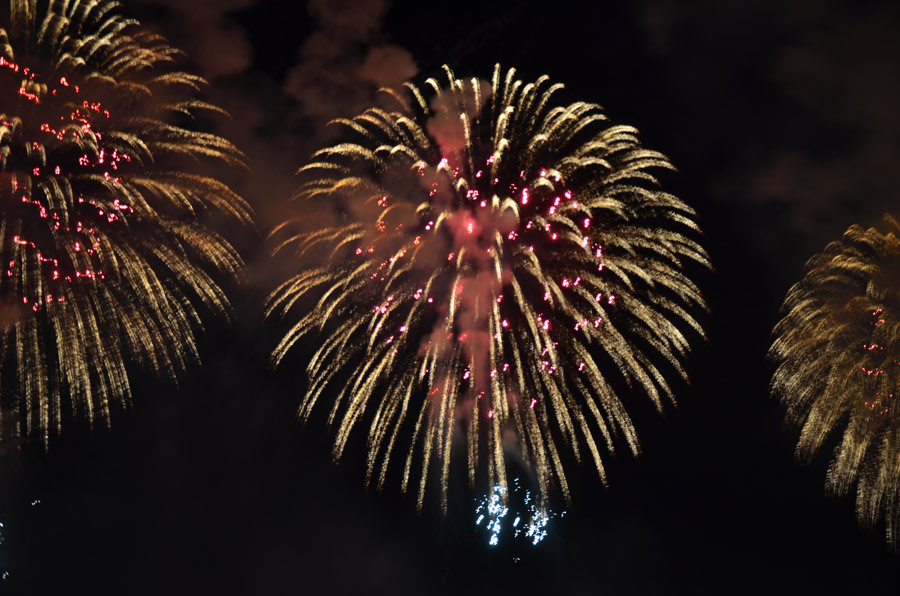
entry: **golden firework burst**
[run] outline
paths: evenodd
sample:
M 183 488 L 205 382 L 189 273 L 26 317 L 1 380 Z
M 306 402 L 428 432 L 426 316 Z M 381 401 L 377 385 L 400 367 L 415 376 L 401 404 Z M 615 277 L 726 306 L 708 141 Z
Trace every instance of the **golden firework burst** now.
M 242 263 L 233 248 L 200 220 L 214 210 L 249 223 L 249 207 L 232 190 L 193 165 L 203 161 L 241 164 L 241 154 L 224 139 L 179 125 L 195 114 L 215 108 L 193 98 L 203 80 L 174 68 L 174 51 L 162 38 L 139 30 L 134 22 L 121 17 L 115 2 L 11 0 L 11 20 L 0 33 L 0 232 L 2 327 L 2 407 L 6 434 L 49 437 L 52 430 L 59 432 L 64 400 L 68 398 L 77 415 L 109 423 L 111 403 L 128 403 L 131 393 L 126 363 L 131 360 L 166 377 L 175 375 L 197 357 L 195 342 L 203 311 L 225 313 L 228 301 L 211 275 L 217 271 L 233 275 Z
M 302 270 L 270 295 L 268 313 L 303 312 L 272 354 L 276 365 L 303 336 L 321 338 L 307 366 L 309 386 L 298 413 L 305 420 L 325 395 L 330 402 L 329 422 L 338 425 L 333 455 L 340 457 L 354 428 L 368 424 L 368 477 L 381 486 L 398 449 L 403 451 L 402 487 L 405 491 L 419 464 L 418 504 L 421 509 L 427 478 L 436 459 L 445 509 L 452 445 L 465 435 L 467 472 L 473 484 L 483 466 L 491 485 L 508 485 L 504 451 L 520 454 L 537 471 L 541 492 L 557 485 L 570 498 L 561 452 L 565 445 L 580 459 L 586 453 L 605 482 L 602 451 L 613 450 L 616 434 L 636 453 L 639 440 L 618 392 L 632 386 L 660 407 L 673 394 L 665 372 L 685 376 L 683 362 L 691 335 L 703 335 L 691 311 L 705 307 L 700 293 L 683 268 L 690 262 L 708 267 L 691 208 L 661 189 L 650 170 L 672 168 L 665 156 L 642 147 L 634 127 L 610 124 L 598 104 L 557 105 L 559 86 L 545 76 L 527 85 L 497 65 L 491 82 L 458 80 L 446 66 L 446 85 L 428 78 L 424 90 L 407 83 L 404 93 L 388 91 L 394 108 L 372 108 L 353 118 L 335 121 L 347 129 L 348 140 L 320 150 L 301 170 L 297 198 L 333 218 L 312 231 L 292 232 L 293 221 L 274 231 L 277 252 L 295 248 L 299 256 L 322 255 L 325 261 Z M 399 447 L 398 438 L 410 438 L 412 447 Z
M 787 421 L 801 429 L 796 455 L 803 461 L 811 460 L 832 432 L 843 428 L 843 434 L 829 466 L 826 485 L 829 492 L 843 497 L 856 485 L 857 514 L 861 524 L 872 526 L 885 521 L 888 542 L 896 548 L 900 529 L 900 417 L 896 411 L 900 380 L 900 231 L 896 220 L 886 215 L 887 233 L 854 225 L 847 230 L 840 241 L 832 243 L 808 262 L 806 276 L 789 290 L 782 307 L 783 317 L 774 330 L 775 339 L 769 354 L 777 365 L 772 382 L 772 391 L 787 407 Z

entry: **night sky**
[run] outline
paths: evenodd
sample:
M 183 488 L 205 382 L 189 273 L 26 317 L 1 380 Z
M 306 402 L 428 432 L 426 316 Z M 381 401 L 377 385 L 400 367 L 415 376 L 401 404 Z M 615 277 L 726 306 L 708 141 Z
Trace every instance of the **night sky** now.
M 259 231 L 229 230 L 248 264 L 245 283 L 228 287 L 235 309 L 234 323 L 211 322 L 201 350 L 204 364 L 187 372 L 178 388 L 135 370 L 133 407 L 115 412 L 111 429 L 69 419 L 47 453 L 39 443 L 0 442 L 0 572 L 0 593 L 235 594 L 900 594 L 900 559 L 885 548 L 882 531 L 857 528 L 853 498 L 837 501 L 823 494 L 831 443 L 809 467 L 794 463 L 797 430 L 783 427 L 783 409 L 767 394 L 772 368 L 765 356 L 782 299 L 811 256 L 853 224 L 877 225 L 883 213 L 896 209 L 900 165 L 900 6 L 895 2 L 789 0 L 580 2 L 425 2 L 373 0 L 290 2 L 271 0 L 139 0 L 122 9 L 184 50 L 183 66 L 211 80 L 205 96 L 233 115 L 207 124 L 246 152 L 253 172 L 222 172 L 259 213 Z M 331 436 L 318 417 L 303 427 L 294 416 L 305 386 L 302 353 L 272 373 L 265 362 L 285 324 L 262 319 L 263 297 L 288 274 L 289 263 L 269 260 L 263 239 L 271 226 L 295 211 L 288 201 L 296 168 L 333 133 L 323 124 L 335 116 L 351 116 L 372 103 L 376 86 L 437 75 L 445 62 L 460 76 L 490 77 L 495 62 L 515 67 L 526 82 L 544 74 L 566 85 L 565 99 L 601 103 L 612 122 L 636 125 L 646 146 L 667 154 L 680 171 L 663 175 L 664 186 L 696 209 L 715 271 L 699 277 L 711 311 L 703 320 L 709 337 L 689 358 L 690 386 L 681 386 L 662 417 L 641 394 L 626 399 L 643 445 L 637 460 L 624 449 L 608 461 L 608 490 L 589 466 L 569 467 L 573 502 L 564 518 L 552 521 L 549 537 L 535 548 L 523 542 L 491 548 L 473 523 L 472 494 L 464 484 L 451 487 L 449 514 L 441 516 L 435 490 L 422 515 L 393 482 L 382 493 L 364 490 L 364 438 L 360 432 L 340 465 L 331 463 Z

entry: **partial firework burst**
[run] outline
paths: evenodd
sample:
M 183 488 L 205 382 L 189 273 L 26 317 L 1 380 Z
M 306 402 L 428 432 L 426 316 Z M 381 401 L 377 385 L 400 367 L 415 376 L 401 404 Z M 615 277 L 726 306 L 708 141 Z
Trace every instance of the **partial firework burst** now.
M 523 457 L 536 471 L 544 495 L 555 485 L 570 499 L 560 447 L 567 445 L 579 459 L 586 453 L 605 482 L 602 450 L 612 451 L 619 433 L 634 454 L 639 450 L 634 427 L 618 393 L 629 386 L 649 396 L 659 409 L 673 395 L 665 373 L 681 374 L 690 336 L 703 334 L 691 311 L 704 308 L 702 297 L 683 269 L 688 262 L 708 266 L 691 209 L 675 197 L 660 190 L 650 168 L 671 169 L 665 156 L 641 147 L 634 127 L 610 125 L 597 104 L 557 105 L 559 84 L 549 85 L 546 75 L 527 85 L 496 66 L 491 84 L 458 80 L 446 66 L 447 86 L 429 78 L 424 91 L 408 83 L 404 93 L 388 91 L 394 109 L 372 108 L 350 120 L 336 120 L 352 139 L 321 150 L 299 172 L 301 182 L 296 197 L 333 216 L 298 234 L 283 230 L 304 221 L 285 223 L 275 253 L 292 247 L 303 258 L 327 257 L 287 281 L 270 296 L 269 314 L 307 308 L 273 352 L 275 365 L 304 336 L 315 335 L 321 339 L 307 367 L 309 387 L 298 416 L 306 420 L 324 394 L 330 402 L 329 424 L 338 424 L 334 455 L 340 457 L 355 426 L 368 425 L 368 481 L 383 486 L 389 463 L 401 450 L 403 491 L 419 468 L 418 505 L 420 510 L 431 465 L 435 460 L 446 505 L 452 446 L 463 438 L 471 484 L 486 471 L 489 485 L 508 486 L 504 451 Z M 411 446 L 399 447 L 399 438 L 411 438 Z
M 856 507 L 860 523 L 871 527 L 885 521 L 888 542 L 897 550 L 900 533 L 900 417 L 896 408 L 900 385 L 900 229 L 896 220 L 886 215 L 887 233 L 852 225 L 840 241 L 832 243 L 809 261 L 805 277 L 789 290 L 782 308 L 784 315 L 776 327 L 770 355 L 777 365 L 771 390 L 787 407 L 787 422 L 802 428 L 796 454 L 803 461 L 810 461 L 832 431 L 840 428 L 844 431 L 828 470 L 826 485 L 829 492 L 843 497 L 856 485 Z
M 242 156 L 226 140 L 176 125 L 198 112 L 215 109 L 191 97 L 203 81 L 173 68 L 173 51 L 162 38 L 138 30 L 135 23 L 120 17 L 115 2 L 10 0 L 10 21 L 0 31 L 0 296 L 2 303 L 2 407 L 6 434 L 48 437 L 60 429 L 63 401 L 70 398 L 76 415 L 109 423 L 111 404 L 128 402 L 131 394 L 126 362 L 132 360 L 169 378 L 197 358 L 195 340 L 203 311 L 226 312 L 228 302 L 210 272 L 235 273 L 242 263 L 230 245 L 200 222 L 200 216 L 215 210 L 249 222 L 248 206 L 223 184 L 199 171 L 184 170 L 184 165 L 204 160 L 240 165 Z

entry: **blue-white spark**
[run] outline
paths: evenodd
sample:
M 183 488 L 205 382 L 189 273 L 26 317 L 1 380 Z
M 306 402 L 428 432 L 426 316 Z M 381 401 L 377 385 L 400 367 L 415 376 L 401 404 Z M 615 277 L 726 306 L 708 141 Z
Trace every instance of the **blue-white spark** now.
M 541 542 L 548 535 L 548 523 L 552 518 L 565 516 L 565 510 L 558 514 L 532 498 L 530 491 L 523 489 L 517 477 L 513 482 L 513 493 L 520 493 L 524 494 L 522 511 L 511 512 L 509 499 L 504 498 L 508 491 L 506 487 L 498 484 L 487 494 L 482 497 L 475 510 L 476 517 L 475 524 L 480 527 L 486 521 L 484 526 L 488 532 L 488 544 L 493 547 L 499 544 L 501 534 L 508 524 L 513 538 L 527 540 L 534 546 Z

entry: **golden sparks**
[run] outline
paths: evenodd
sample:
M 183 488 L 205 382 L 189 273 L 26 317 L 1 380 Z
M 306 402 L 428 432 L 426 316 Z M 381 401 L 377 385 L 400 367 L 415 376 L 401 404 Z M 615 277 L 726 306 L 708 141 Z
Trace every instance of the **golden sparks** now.
M 772 392 L 787 406 L 787 421 L 801 430 L 796 456 L 803 461 L 810 461 L 832 432 L 842 428 L 843 434 L 828 468 L 826 487 L 830 493 L 844 497 L 856 484 L 856 507 L 860 523 L 869 527 L 885 521 L 888 542 L 896 549 L 900 535 L 900 421 L 896 406 L 900 379 L 900 229 L 896 220 L 886 215 L 887 233 L 854 225 L 846 231 L 841 240 L 832 243 L 808 262 L 806 276 L 789 290 L 782 307 L 783 317 L 776 327 L 769 355 L 777 365 L 772 382 Z
M 586 455 L 606 481 L 602 452 L 613 450 L 616 435 L 636 454 L 639 439 L 619 395 L 630 388 L 646 394 L 659 409 L 673 394 L 666 375 L 686 376 L 683 363 L 690 337 L 703 334 L 691 311 L 706 308 L 701 295 L 684 270 L 690 261 L 698 271 L 709 266 L 691 208 L 661 189 L 651 169 L 672 169 L 665 155 L 641 147 L 635 128 L 610 124 L 599 105 L 589 103 L 557 104 L 559 86 L 544 76 L 527 85 L 497 65 L 491 82 L 457 79 L 447 67 L 445 84 L 429 78 L 422 89 L 407 83 L 404 92 L 387 91 L 392 108 L 374 107 L 351 119 L 337 120 L 349 139 L 320 150 L 300 170 L 297 197 L 324 217 L 312 231 L 291 231 L 305 219 L 291 220 L 274 231 L 275 253 L 294 249 L 299 259 L 320 259 L 284 283 L 269 297 L 268 314 L 302 313 L 272 353 L 275 365 L 304 337 L 316 342 L 307 366 L 308 389 L 298 412 L 304 421 L 322 400 L 336 429 L 335 458 L 342 456 L 354 427 L 368 426 L 368 481 L 382 488 L 391 460 L 402 459 L 402 490 L 418 477 L 418 505 L 421 510 L 429 473 L 438 473 L 445 510 L 451 462 L 463 458 L 471 483 L 508 486 L 506 455 L 522 458 L 537 472 L 541 492 L 557 487 L 569 498 L 562 449 L 579 459 Z M 450 455 L 461 439 L 466 454 Z
M 115 2 L 71 0 L 40 3 L 33 0 L 11 0 L 11 23 L 0 34 L 0 314 L 2 361 L 0 382 L 5 434 L 48 437 L 60 431 L 64 399 L 69 399 L 76 415 L 109 424 L 112 403 L 128 404 L 131 394 L 127 362 L 132 361 L 165 377 L 172 377 L 197 358 L 195 341 L 204 311 L 227 313 L 228 301 L 211 275 L 218 271 L 233 276 L 242 264 L 233 248 L 200 220 L 207 214 L 218 211 L 249 224 L 249 206 L 225 185 L 198 169 L 203 162 L 242 165 L 242 155 L 224 139 L 177 125 L 202 112 L 217 109 L 192 97 L 204 81 L 173 68 L 174 51 L 162 38 L 139 30 L 134 22 L 121 17 Z

